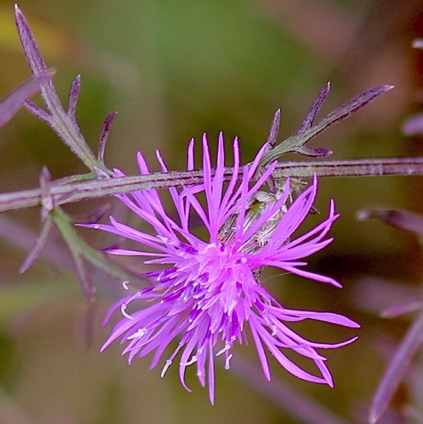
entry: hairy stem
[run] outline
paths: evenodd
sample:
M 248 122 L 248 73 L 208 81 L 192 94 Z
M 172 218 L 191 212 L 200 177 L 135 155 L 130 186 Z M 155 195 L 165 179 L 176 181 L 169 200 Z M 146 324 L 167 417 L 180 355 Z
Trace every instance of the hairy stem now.
M 154 173 L 150 175 L 145 175 L 76 181 L 69 180 L 69 182 L 60 181 L 52 182 L 50 190 L 50 194 L 54 205 L 61 205 L 136 191 L 154 188 L 161 189 L 176 186 L 183 186 L 201 183 L 203 179 L 203 173 L 199 170 L 193 171 L 175 171 L 167 173 Z M 423 158 L 396 158 L 320 161 L 286 162 L 279 163 L 273 174 L 274 180 L 288 178 L 305 178 L 310 177 L 314 174 L 321 177 L 373 176 L 396 175 L 423 175 Z M 27 190 L 0 194 L 0 212 L 16 210 L 40 205 L 42 200 L 41 189 Z M 232 168 L 226 168 L 227 180 L 232 174 Z

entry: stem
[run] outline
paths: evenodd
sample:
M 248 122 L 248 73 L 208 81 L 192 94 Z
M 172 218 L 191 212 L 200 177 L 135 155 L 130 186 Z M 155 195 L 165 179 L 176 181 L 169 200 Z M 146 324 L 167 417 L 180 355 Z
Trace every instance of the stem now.
M 27 103 L 27 106 L 39 119 L 41 115 L 45 117 L 47 123 L 56 133 L 59 137 L 71 150 L 92 172 L 98 171 L 110 176 L 110 172 L 103 163 L 96 158 L 83 136 L 76 122 L 75 111 L 79 90 L 80 80 L 78 77 L 72 86 L 70 95 L 69 108 L 68 112 L 65 111 L 51 79 L 48 80 L 40 86 L 41 95 L 45 103 L 50 114 L 48 114 L 38 106 Z M 26 58 L 31 70 L 35 77 L 46 74 L 48 70 L 28 23 L 17 5 L 15 5 L 15 16 L 18 33 Z
M 280 163 L 273 174 L 274 178 L 289 177 L 296 178 L 309 177 L 315 174 L 320 177 L 363 177 L 395 175 L 399 176 L 412 175 L 423 175 L 423 157 L 405 157 L 401 158 L 388 158 L 366 159 L 339 160 L 300 162 L 286 162 Z
M 160 189 L 177 186 L 184 186 L 203 182 L 203 173 L 199 170 L 194 171 L 174 171 L 166 173 L 154 173 L 150 175 L 141 175 L 115 178 L 97 179 L 70 183 L 56 182 L 51 183 L 51 195 L 55 205 L 62 205 L 92 199 L 100 198 L 142 190 L 155 188 Z M 273 174 L 275 180 L 287 178 L 307 178 L 315 174 L 320 177 L 374 176 L 395 175 L 423 175 L 423 157 L 415 158 L 393 158 L 320 161 L 286 162 L 279 163 Z M 0 194 L 0 212 L 8 211 L 37 206 L 41 204 L 42 197 L 40 189 L 27 190 Z M 229 179 L 233 172 L 233 168 L 227 168 L 225 174 L 226 179 Z

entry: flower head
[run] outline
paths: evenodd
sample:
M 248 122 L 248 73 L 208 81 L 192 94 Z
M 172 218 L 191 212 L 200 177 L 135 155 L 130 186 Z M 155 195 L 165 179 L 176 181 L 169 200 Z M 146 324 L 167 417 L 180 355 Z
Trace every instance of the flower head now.
M 336 344 L 317 343 L 306 339 L 295 333 L 287 324 L 308 319 L 323 321 L 349 327 L 359 326 L 344 316 L 330 313 L 286 309 L 266 291 L 259 280 L 259 272 L 263 267 L 270 266 L 314 280 L 339 286 L 335 280 L 303 269 L 304 258 L 325 247 L 332 240 L 324 238 L 337 216 L 331 201 L 328 217 L 309 232 L 297 238 L 292 237 L 311 209 L 316 195 L 317 179 L 293 201 L 289 180 L 272 201 L 259 202 L 264 195 L 261 189 L 274 170 L 275 164 L 260 173 L 257 172 L 264 148 L 251 164 L 240 167 L 238 140 L 233 143 L 233 173 L 228 173 L 224 166 L 224 142 L 220 134 L 215 169 L 212 169 L 207 138 L 203 137 L 203 162 L 204 182 L 200 185 L 169 190 L 178 218 L 168 216 L 156 188 L 117 197 L 153 229 L 152 233 L 143 232 L 110 218 L 111 225 L 92 225 L 97 228 L 139 243 L 139 251 L 120 248 L 108 249 L 109 253 L 144 257 L 144 263 L 156 269 L 144 275 L 152 284 L 119 301 L 110 311 L 108 318 L 118 309 L 123 316 L 102 348 L 121 338 L 126 345 L 123 354 L 128 354 L 130 363 L 135 356 L 142 357 L 154 351 L 151 367 L 155 367 L 173 340 L 178 339 L 179 343 L 164 364 L 162 376 L 179 354 L 179 378 L 186 389 L 185 373 L 188 366 L 196 364 L 198 378 L 203 386 L 208 382 L 210 401 L 214 403 L 214 356 L 224 355 L 226 370 L 230 367 L 233 346 L 246 340 L 248 327 L 254 341 L 265 376 L 270 380 L 270 373 L 265 347 L 288 372 L 302 379 L 332 386 L 332 379 L 323 356 L 316 350 L 340 347 L 356 339 Z M 302 369 L 286 356 L 286 351 L 293 351 L 313 361 L 318 371 L 317 376 Z M 189 222 L 195 214 L 205 227 L 207 236 L 201 238 L 193 232 Z M 150 174 L 143 156 L 138 153 L 138 162 L 141 174 Z M 193 141 L 188 150 L 188 170 L 194 170 Z M 167 167 L 158 154 L 162 170 L 167 173 Z M 205 207 L 199 198 L 205 199 Z

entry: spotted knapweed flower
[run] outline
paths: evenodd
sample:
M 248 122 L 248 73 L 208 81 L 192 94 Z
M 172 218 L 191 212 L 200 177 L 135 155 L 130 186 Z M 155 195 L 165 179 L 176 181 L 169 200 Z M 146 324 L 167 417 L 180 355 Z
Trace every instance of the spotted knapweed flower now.
M 337 216 L 331 201 L 328 217 L 309 232 L 296 238 L 291 238 L 311 210 L 317 191 L 317 179 L 293 200 L 289 179 L 273 201 L 257 202 L 263 195 L 263 186 L 274 170 L 275 164 L 257 173 L 264 148 L 259 153 L 251 164 L 241 167 L 238 140 L 233 143 L 233 173 L 228 173 L 224 166 L 224 144 L 222 134 L 219 138 L 216 167 L 212 169 L 207 138 L 203 138 L 203 161 L 204 182 L 200 185 L 168 189 L 176 211 L 173 217 L 166 212 L 156 188 L 117 196 L 126 206 L 152 227 L 151 233 L 141 231 L 110 218 L 111 225 L 94 224 L 90 226 L 136 242 L 140 246 L 135 250 L 114 248 L 107 251 L 116 255 L 141 256 L 154 270 L 143 275 L 152 284 L 117 302 L 108 314 L 107 321 L 116 310 L 121 311 L 121 317 L 102 349 L 118 339 L 127 344 L 123 352 L 131 360 L 154 352 L 151 369 L 158 364 L 165 351 L 176 338 L 179 342 L 164 364 L 162 377 L 179 353 L 179 376 L 184 387 L 189 390 L 185 382 L 186 368 L 196 363 L 198 377 L 202 386 L 208 381 L 210 400 L 214 403 L 214 356 L 224 355 L 226 370 L 230 367 L 233 346 L 252 336 L 265 376 L 270 380 L 270 372 L 265 347 L 287 371 L 300 378 L 312 382 L 333 385 L 331 375 L 325 363 L 326 358 L 316 350 L 340 347 L 352 342 L 355 338 L 336 344 L 316 343 L 302 337 L 289 328 L 288 323 L 306 320 L 318 320 L 349 327 L 359 326 L 346 317 L 332 313 L 286 309 L 268 293 L 260 282 L 260 269 L 268 266 L 314 280 L 339 286 L 337 282 L 331 278 L 304 270 L 304 258 L 325 247 L 332 239 L 324 239 Z M 314 375 L 296 365 L 286 354 L 287 350 L 292 351 L 314 362 L 319 374 Z M 205 226 L 205 235 L 194 234 L 191 223 L 194 218 Z M 142 154 L 137 154 L 140 173 L 145 175 L 150 173 Z M 188 170 L 194 170 L 193 140 L 188 149 Z M 158 153 L 158 159 L 163 171 L 167 173 L 167 167 Z M 259 206 L 258 212 L 252 213 L 254 206 Z

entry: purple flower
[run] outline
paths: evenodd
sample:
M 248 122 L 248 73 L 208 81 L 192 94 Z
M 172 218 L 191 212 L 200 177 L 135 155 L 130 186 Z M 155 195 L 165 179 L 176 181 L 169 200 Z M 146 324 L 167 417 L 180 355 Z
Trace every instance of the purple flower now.
M 212 169 L 207 138 L 203 137 L 203 162 L 204 184 L 169 190 L 176 211 L 177 219 L 170 216 L 165 210 L 157 190 L 153 189 L 118 196 L 122 202 L 153 228 L 151 234 L 133 228 L 110 218 L 111 225 L 89 225 L 94 228 L 109 232 L 139 243 L 139 251 L 119 248 L 108 249 L 109 253 L 127 256 L 141 256 L 155 270 L 144 275 L 152 284 L 119 301 L 110 311 L 107 320 L 118 309 L 122 316 L 102 350 L 118 339 L 127 344 L 122 354 L 128 354 L 130 363 L 135 356 L 142 357 L 154 351 L 151 368 L 155 367 L 171 343 L 177 338 L 179 343 L 164 365 L 162 376 L 180 353 L 179 376 L 184 387 L 189 390 L 185 382 L 185 373 L 188 366 L 196 364 L 198 377 L 203 387 L 208 381 L 210 400 L 214 404 L 214 356 L 225 355 L 225 369 L 229 369 L 234 343 L 246 341 L 248 328 L 255 345 L 266 378 L 271 379 L 265 347 L 283 367 L 295 376 L 308 381 L 333 385 L 331 375 L 325 363 L 326 359 L 316 350 L 340 347 L 352 342 L 355 338 L 336 344 L 317 343 L 303 338 L 288 327 L 288 323 L 312 319 L 357 328 L 358 324 L 339 314 L 286 309 L 267 292 L 260 282 L 260 270 L 267 265 L 314 280 L 340 286 L 335 280 L 303 269 L 304 258 L 325 247 L 332 240 L 324 238 L 338 216 L 331 201 L 328 217 L 309 232 L 296 238 L 291 238 L 311 210 L 317 191 L 317 179 L 292 202 L 292 189 L 288 180 L 277 195 L 273 196 L 261 190 L 275 168 L 275 163 L 261 173 L 257 172 L 264 149 L 262 149 L 251 164 L 240 168 L 238 140 L 233 143 L 234 166 L 232 175 L 224 166 L 224 144 L 222 134 L 219 138 L 216 168 Z M 318 376 L 302 369 L 286 356 L 286 351 L 292 351 L 313 361 L 317 368 Z M 201 221 L 206 230 L 203 238 L 194 233 L 190 225 L 193 218 Z M 138 162 L 141 174 L 145 175 L 150 173 L 143 156 L 138 153 Z M 194 170 L 193 140 L 188 149 L 188 170 Z M 162 170 L 167 173 L 166 165 L 158 154 Z M 265 202 L 258 201 L 266 195 L 274 200 Z M 200 198 L 205 200 L 206 207 L 202 205 Z

